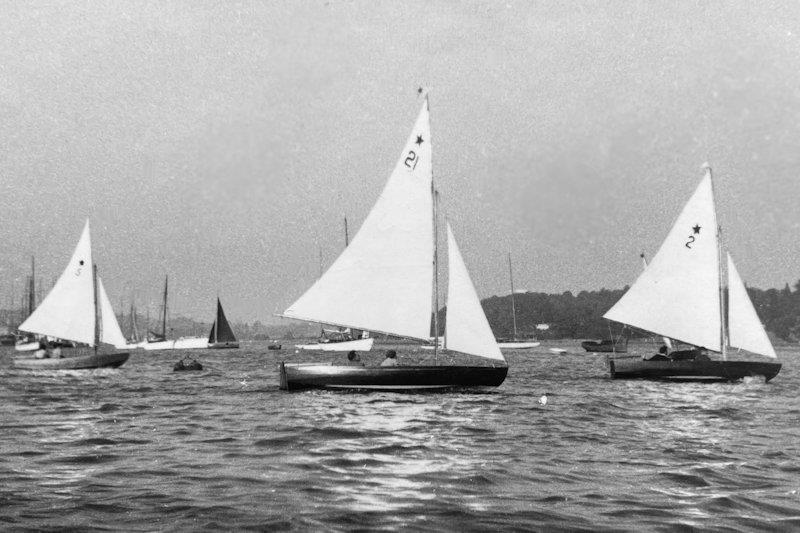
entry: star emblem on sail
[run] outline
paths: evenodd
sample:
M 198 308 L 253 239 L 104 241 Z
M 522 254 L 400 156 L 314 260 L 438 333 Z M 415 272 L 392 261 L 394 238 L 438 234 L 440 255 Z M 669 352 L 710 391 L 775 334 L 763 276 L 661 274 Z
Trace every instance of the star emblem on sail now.
M 723 351 L 722 319 L 723 309 L 720 303 L 720 289 L 725 280 L 720 267 L 720 244 L 718 234 L 712 231 L 694 240 L 687 247 L 687 228 L 718 228 L 710 169 L 709 169 L 684 207 L 657 253 L 622 298 L 605 314 L 605 318 L 686 343 L 718 352 Z M 729 288 L 729 301 L 727 306 L 729 346 L 776 358 L 774 350 L 758 318 L 730 256 L 728 256 L 727 281 Z
M 334 263 L 306 292 L 283 313 L 284 317 L 428 341 L 430 336 L 434 269 L 433 187 L 431 138 L 428 101 L 426 97 L 410 135 L 384 188 L 358 232 Z M 479 322 L 475 316 L 477 312 L 486 320 L 479 302 L 464 294 L 467 284 L 472 287 L 453 239 L 450 262 L 456 273 L 454 293 L 449 296 L 447 312 Z M 448 343 L 456 350 L 493 359 L 504 360 L 489 330 L 479 327 L 480 334 L 490 339 L 477 342 L 459 340 L 467 328 L 451 329 L 457 326 L 447 317 Z M 462 303 L 472 310 L 458 310 Z M 420 137 L 424 142 L 416 143 Z
M 100 342 L 117 346 L 125 346 L 125 341 L 101 279 L 97 276 L 97 302 L 100 313 L 95 313 L 95 284 L 93 275 L 75 275 L 75 268 L 83 268 L 82 272 L 92 272 L 93 263 L 89 223 L 88 219 L 67 267 L 43 301 L 19 328 L 23 331 L 83 343 L 93 347 L 96 343 L 95 334 L 96 317 L 101 317 L 98 325 Z

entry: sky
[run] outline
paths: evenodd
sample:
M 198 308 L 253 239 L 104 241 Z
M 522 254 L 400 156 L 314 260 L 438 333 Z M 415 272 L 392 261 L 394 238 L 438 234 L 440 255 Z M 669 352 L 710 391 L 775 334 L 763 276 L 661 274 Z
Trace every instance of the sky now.
M 0 242 L 0 308 L 21 297 L 32 254 L 40 277 L 48 284 L 63 271 L 87 218 L 91 220 L 95 260 L 113 304 L 155 310 L 165 275 L 170 275 L 170 312 L 211 322 L 218 294 L 230 320 L 271 322 L 310 286 L 322 265 L 330 265 L 344 245 L 343 216 L 354 234 L 380 194 L 420 109 L 418 86 L 429 90 L 435 181 L 479 296 L 509 293 L 507 253 L 512 252 L 515 289 L 551 292 L 620 288 L 636 280 L 640 251 L 653 256 L 709 163 L 714 170 L 718 214 L 725 240 L 747 285 L 779 288 L 800 278 L 800 179 L 800 25 L 798 2 L 589 2 L 309 1 L 42 2 L 0 2 Z

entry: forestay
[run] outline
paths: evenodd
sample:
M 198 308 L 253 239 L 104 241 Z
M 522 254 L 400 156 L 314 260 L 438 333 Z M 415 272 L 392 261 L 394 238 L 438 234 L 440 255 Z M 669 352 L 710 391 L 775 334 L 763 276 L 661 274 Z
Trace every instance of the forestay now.
M 94 345 L 95 311 L 94 298 L 93 267 L 89 224 L 87 220 L 80 239 L 66 268 L 50 292 L 27 320 L 20 325 L 19 329 L 27 332 Z
M 746 288 L 739 275 L 729 253 L 727 259 L 727 266 L 729 287 L 728 292 L 728 330 L 730 346 L 742 349 L 769 357 L 776 358 L 776 354 L 747 293 Z
M 426 98 L 411 134 L 383 191 L 355 237 L 333 264 L 312 287 L 282 314 L 286 317 L 369 330 L 426 340 L 430 334 L 431 301 L 433 270 L 432 176 L 430 131 L 428 103 Z
M 446 330 L 445 336 L 447 349 L 501 361 L 505 360 L 496 342 L 453 235 L 449 222 L 447 226 L 448 248 L 448 288 Z
M 633 285 L 603 317 L 714 351 L 721 351 L 721 332 L 719 284 L 719 263 L 716 218 L 710 172 L 707 173 L 680 214 L 663 244 L 655 256 Z

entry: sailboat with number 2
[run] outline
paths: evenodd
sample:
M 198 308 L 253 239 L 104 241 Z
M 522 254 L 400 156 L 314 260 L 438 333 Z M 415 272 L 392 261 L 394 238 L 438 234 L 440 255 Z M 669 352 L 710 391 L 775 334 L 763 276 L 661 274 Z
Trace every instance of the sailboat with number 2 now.
M 731 257 L 727 254 L 727 277 L 722 268 L 721 232 L 717 223 L 711 168 L 706 168 L 705 176 L 685 206 L 658 252 L 633 285 L 603 317 L 647 331 L 677 342 L 689 345 L 689 349 L 671 350 L 666 341 L 659 353 L 643 357 L 631 356 L 615 356 L 608 359 L 611 378 L 636 378 L 684 381 L 733 381 L 748 377 L 762 376 L 767 382 L 779 373 L 782 364 L 769 361 L 749 360 L 751 356 L 731 358 L 730 347 L 774 359 L 777 355 L 759 319 Z M 708 352 L 721 354 L 721 360 L 709 358 Z

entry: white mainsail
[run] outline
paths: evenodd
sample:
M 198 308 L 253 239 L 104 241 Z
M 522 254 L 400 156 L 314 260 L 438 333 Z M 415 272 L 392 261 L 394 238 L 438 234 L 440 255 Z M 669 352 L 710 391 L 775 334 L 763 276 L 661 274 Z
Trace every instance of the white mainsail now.
M 66 268 L 48 295 L 24 323 L 20 325 L 19 329 L 27 332 L 94 345 L 95 317 L 93 270 L 89 224 L 87 220 L 80 239 Z
M 773 358 L 777 357 L 773 347 L 766 333 L 747 293 L 746 288 L 740 277 L 731 257 L 727 253 L 728 287 L 728 333 L 730 346 L 742 349 Z
M 708 171 L 678 217 L 662 246 L 636 281 L 617 303 L 605 314 L 605 318 L 626 324 L 677 340 L 716 351 L 721 351 L 721 330 L 719 284 L 719 265 L 717 225 L 710 171 Z
M 100 277 L 98 275 L 97 282 L 101 322 L 101 332 L 100 339 L 102 343 L 110 344 L 118 348 L 123 348 L 128 344 L 121 330 L 115 315 L 113 308 L 105 290 Z
M 457 245 L 450 226 L 448 222 L 447 226 L 448 248 L 448 288 L 446 330 L 445 337 L 446 349 L 497 360 L 505 361 L 492 332 Z
M 431 303 L 433 268 L 432 174 L 430 129 L 428 103 L 426 98 L 411 134 L 385 187 L 357 234 L 329 269 L 317 280 L 315 284 L 283 313 L 285 317 L 386 333 L 425 340 L 430 336 Z

